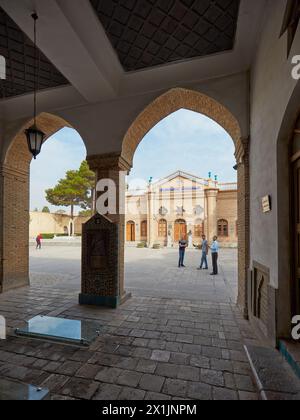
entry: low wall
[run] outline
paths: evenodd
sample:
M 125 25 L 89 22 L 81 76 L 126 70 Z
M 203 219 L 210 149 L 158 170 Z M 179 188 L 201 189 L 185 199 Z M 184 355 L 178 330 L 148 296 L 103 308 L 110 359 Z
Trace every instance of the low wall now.
M 69 235 L 71 230 L 71 218 L 69 215 L 48 213 L 36 212 L 30 212 L 30 225 L 29 234 L 30 238 L 35 238 L 39 233 L 60 235 L 67 234 Z M 74 225 L 74 234 L 81 235 L 82 231 L 82 225 L 90 219 L 87 217 L 76 216 L 73 221 Z

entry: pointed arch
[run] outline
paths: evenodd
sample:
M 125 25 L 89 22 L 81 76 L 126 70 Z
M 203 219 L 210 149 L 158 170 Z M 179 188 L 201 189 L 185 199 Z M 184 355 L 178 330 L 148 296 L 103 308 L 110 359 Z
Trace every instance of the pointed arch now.
M 229 110 L 221 104 L 212 98 L 200 92 L 181 88 L 174 88 L 159 97 L 150 104 L 142 111 L 131 125 L 124 138 L 122 146 L 122 156 L 127 162 L 132 163 L 134 154 L 138 146 L 147 133 L 157 124 L 162 120 L 173 113 L 181 109 L 185 109 L 202 114 L 210 118 L 223 127 L 231 137 L 235 145 L 237 151 L 240 149 L 241 137 L 241 129 L 237 120 Z
M 30 127 L 33 123 L 32 118 L 18 129 L 17 133 L 13 137 L 5 156 L 4 165 L 19 171 L 28 171 L 32 157 L 28 149 L 27 142 L 25 134 L 25 130 Z M 45 133 L 46 137 L 45 142 L 53 135 L 64 127 L 68 127 L 72 128 L 70 124 L 60 117 L 52 114 L 46 113 L 41 113 L 37 118 L 37 127 Z

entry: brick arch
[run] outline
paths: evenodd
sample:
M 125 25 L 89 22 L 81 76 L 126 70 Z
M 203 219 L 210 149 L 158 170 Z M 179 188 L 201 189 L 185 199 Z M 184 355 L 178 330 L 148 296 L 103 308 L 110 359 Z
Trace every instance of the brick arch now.
M 25 134 L 25 130 L 33 124 L 33 120 L 31 119 L 25 124 L 24 124 L 12 140 L 8 149 L 5 157 L 4 164 L 13 169 L 26 172 L 29 171 L 29 167 L 32 159 L 32 157 L 28 149 L 27 142 Z M 41 113 L 37 118 L 37 124 L 38 128 L 44 132 L 46 136 L 46 140 L 54 134 L 60 130 L 65 127 L 71 127 L 71 125 L 61 118 L 55 115 L 47 113 Z
M 132 163 L 134 154 L 138 146 L 147 133 L 157 124 L 162 120 L 173 113 L 181 109 L 185 109 L 202 114 L 212 119 L 226 130 L 231 137 L 237 149 L 239 149 L 241 140 L 241 130 L 238 121 L 229 110 L 217 101 L 206 95 L 196 91 L 180 88 L 174 88 L 160 96 L 144 109 L 138 116 L 128 130 L 124 138 L 122 146 L 122 156 L 127 162 Z
M 238 277 L 239 281 L 238 294 L 238 304 L 247 319 L 248 315 L 247 279 L 249 266 L 250 232 L 249 224 L 250 216 L 249 156 L 249 138 L 243 138 L 241 128 L 237 119 L 226 107 L 214 99 L 202 93 L 196 91 L 180 88 L 174 88 L 160 96 L 145 108 L 137 117 L 128 130 L 123 140 L 122 147 L 122 159 L 132 165 L 134 155 L 138 146 L 149 131 L 164 118 L 181 109 L 187 109 L 205 115 L 213 120 L 222 127 L 231 137 L 235 145 L 235 156 L 237 161 L 238 181 L 238 214 L 239 218 L 238 223 Z
M 28 150 L 27 141 L 24 131 L 32 125 L 34 121 L 30 120 L 18 127 L 14 127 L 15 132 L 10 131 L 11 141 L 5 156 L 3 164 L 0 167 L 0 223 L 2 226 L 2 235 L 0 239 L 0 293 L 12 289 L 29 285 L 29 228 L 30 218 L 29 214 L 30 180 L 30 165 L 32 157 Z M 71 127 L 68 123 L 60 117 L 46 113 L 41 113 L 37 119 L 37 125 L 46 135 L 46 140 L 58 131 L 64 127 Z

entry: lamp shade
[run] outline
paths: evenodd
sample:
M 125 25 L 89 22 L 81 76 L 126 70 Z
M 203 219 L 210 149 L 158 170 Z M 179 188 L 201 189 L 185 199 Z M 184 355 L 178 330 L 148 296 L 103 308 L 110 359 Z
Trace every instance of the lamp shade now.
M 40 152 L 45 138 L 45 134 L 42 131 L 38 130 L 36 126 L 32 126 L 32 127 L 26 130 L 25 132 L 27 139 L 28 146 L 29 150 L 35 159 Z

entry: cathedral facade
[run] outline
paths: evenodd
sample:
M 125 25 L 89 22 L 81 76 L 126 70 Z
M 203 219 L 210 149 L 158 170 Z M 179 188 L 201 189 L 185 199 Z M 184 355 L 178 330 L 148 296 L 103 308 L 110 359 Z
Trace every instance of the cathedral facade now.
M 237 183 L 220 183 L 216 180 L 202 178 L 183 172 L 177 172 L 154 183 L 150 182 L 147 188 L 143 190 L 128 190 L 126 196 L 126 245 L 139 245 L 169 247 L 177 246 L 178 241 L 182 238 L 188 240 L 191 247 L 201 244 L 203 234 L 211 241 L 215 235 L 219 238 L 221 245 L 225 247 L 237 247 L 238 235 L 237 188 Z

